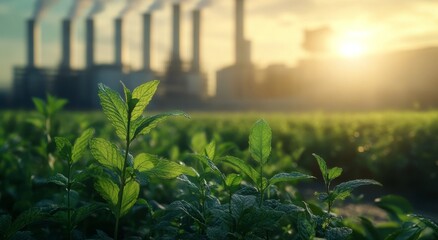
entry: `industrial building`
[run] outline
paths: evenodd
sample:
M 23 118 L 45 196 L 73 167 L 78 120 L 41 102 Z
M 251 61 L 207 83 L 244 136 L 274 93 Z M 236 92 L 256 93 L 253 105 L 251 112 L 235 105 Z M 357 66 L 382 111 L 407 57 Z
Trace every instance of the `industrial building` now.
M 27 47 L 26 66 L 14 67 L 13 86 L 13 101 L 16 106 L 23 107 L 32 107 L 32 97 L 44 98 L 47 92 L 69 100 L 69 108 L 98 108 L 97 84 L 103 83 L 122 93 L 121 80 L 127 87 L 132 89 L 145 82 L 156 79 L 163 81 L 157 94 L 163 106 L 172 105 L 172 103 L 195 105 L 200 105 L 206 96 L 207 82 L 206 74 L 202 72 L 200 47 L 201 41 L 201 9 L 193 10 L 193 53 L 191 66 L 186 68 L 180 57 L 180 42 L 181 6 L 178 2 L 173 4 L 172 25 L 173 32 L 172 41 L 172 48 L 165 73 L 159 73 L 151 69 L 151 55 L 153 27 L 153 14 L 149 12 L 143 14 L 142 55 L 143 64 L 141 70 L 134 70 L 127 62 L 126 36 L 124 32 L 124 24 L 123 17 L 119 17 L 114 20 L 114 60 L 112 64 L 96 64 L 95 59 L 96 50 L 95 45 L 96 34 L 94 21 L 92 17 L 87 18 L 85 22 L 86 29 L 85 46 L 85 69 L 75 69 L 71 66 L 74 52 L 72 31 L 74 22 L 70 19 L 63 20 L 61 24 L 62 56 L 58 68 L 49 68 L 41 66 L 40 61 L 43 55 L 39 50 L 41 36 L 39 22 L 31 18 L 27 23 Z
M 274 110 L 333 109 L 340 110 L 406 108 L 416 106 L 430 108 L 438 106 L 438 96 L 435 92 L 438 86 L 438 69 L 436 65 L 438 56 L 438 48 L 434 47 L 369 56 L 357 59 L 328 58 L 324 59 L 312 58 L 300 60 L 296 66 L 290 67 L 283 64 L 272 64 L 262 69 L 255 64 L 251 56 L 251 41 L 245 37 L 245 0 L 232 0 L 234 4 L 234 62 L 216 72 L 216 95 L 212 98 L 207 97 L 207 76 L 202 67 L 202 9 L 196 8 L 191 12 L 192 30 L 192 59 L 190 63 L 184 62 L 180 56 L 182 4 L 176 2 L 172 6 L 172 44 L 164 73 L 151 68 L 152 50 L 154 46 L 152 41 L 153 27 L 153 12 L 147 12 L 142 15 L 142 67 L 135 71 L 127 62 L 126 39 L 123 15 L 114 20 L 114 60 L 112 64 L 97 64 L 95 60 L 96 48 L 96 34 L 94 20 L 91 16 L 85 22 L 85 69 L 74 69 L 71 64 L 74 56 L 72 30 L 74 22 L 70 19 L 66 19 L 61 22 L 62 44 L 62 58 L 57 68 L 48 68 L 41 65 L 41 53 L 39 48 L 40 34 L 40 26 L 34 18 L 27 21 L 27 47 L 26 66 L 14 67 L 12 107 L 32 107 L 31 97 L 44 98 L 47 92 L 69 100 L 69 108 L 98 108 L 97 83 L 103 83 L 122 93 L 121 81 L 129 88 L 134 88 L 142 83 L 155 79 L 161 80 L 154 107 L 159 108 L 169 108 L 209 110 Z

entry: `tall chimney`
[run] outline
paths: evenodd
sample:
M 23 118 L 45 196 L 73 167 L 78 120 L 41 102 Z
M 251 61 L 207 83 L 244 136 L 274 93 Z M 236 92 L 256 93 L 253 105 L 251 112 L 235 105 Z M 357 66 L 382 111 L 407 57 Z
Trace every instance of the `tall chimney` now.
M 152 27 L 151 20 L 151 14 L 146 12 L 143 16 L 143 66 L 144 70 L 150 70 L 151 68 L 151 36 L 152 30 L 151 25 Z
M 195 72 L 199 72 L 200 70 L 200 24 L 201 12 L 199 9 L 195 9 L 192 13 L 193 21 L 193 52 L 192 67 L 192 71 Z
M 116 65 L 123 65 L 125 59 L 124 58 L 123 39 L 123 30 L 122 26 L 123 22 L 121 18 L 116 18 L 118 19 L 115 19 L 115 62 Z
M 244 28 L 244 0 L 236 0 L 235 3 L 235 25 L 236 23 L 235 30 L 235 54 L 236 64 L 240 64 L 245 62 L 245 53 L 244 55 L 245 49 Z
M 72 36 L 72 24 L 71 20 L 65 18 L 62 22 L 62 55 L 61 66 L 62 68 L 71 69 L 71 66 L 73 57 L 73 53 L 72 49 L 73 45 Z
M 93 67 L 94 63 L 94 21 L 92 18 L 88 18 L 86 21 L 86 63 L 86 67 L 89 68 Z
M 27 23 L 27 66 L 30 67 L 36 67 L 39 63 L 39 28 L 38 28 L 36 20 L 32 19 L 29 19 Z
M 172 61 L 179 62 L 180 62 L 181 58 L 180 60 L 180 4 L 175 3 L 174 5 L 173 3 L 173 36 Z

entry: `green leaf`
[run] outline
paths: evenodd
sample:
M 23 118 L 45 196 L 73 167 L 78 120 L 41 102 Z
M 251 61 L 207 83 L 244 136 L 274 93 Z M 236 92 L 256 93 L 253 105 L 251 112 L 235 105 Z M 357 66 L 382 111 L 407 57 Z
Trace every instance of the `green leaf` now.
M 427 227 L 431 228 L 434 232 L 437 237 L 438 235 L 438 224 L 431 219 L 428 218 L 421 215 L 415 214 L 408 215 L 416 218 L 426 225 Z
M 335 167 L 328 170 L 328 177 L 329 181 L 330 181 L 338 177 L 342 174 L 343 170 L 344 169 L 337 167 Z
M 321 172 L 325 183 L 327 184 L 329 181 L 328 175 L 329 175 L 327 166 L 325 160 L 323 158 L 316 154 L 312 154 L 316 159 L 317 161 Z
M 126 138 L 128 129 L 127 130 L 128 114 L 127 104 L 123 101 L 118 93 L 101 83 L 98 86 L 98 93 L 100 100 L 101 105 L 104 113 L 116 130 L 117 135 L 123 140 L 127 139 Z
M 265 120 L 261 119 L 256 122 L 252 128 L 249 138 L 249 149 L 252 156 L 255 160 L 264 165 L 268 160 L 271 150 L 271 143 L 272 133 L 270 128 L 268 124 Z
M 55 140 L 56 148 L 61 157 L 66 160 L 70 162 L 71 158 L 72 147 L 70 142 L 67 138 L 61 137 L 55 137 Z
M 67 186 L 68 182 L 67 176 L 66 178 L 63 174 L 59 173 L 57 173 L 56 175 L 49 178 L 48 181 L 48 182 L 56 184 L 60 186 L 64 186 L 63 187 Z
M 207 146 L 206 146 L 204 151 L 206 156 L 211 160 L 214 160 L 216 153 L 216 145 L 215 141 L 210 142 Z
M 90 141 L 91 155 L 102 165 L 107 168 L 117 171 L 121 172 L 122 171 L 124 159 L 120 152 L 115 145 L 102 138 L 95 138 Z
M 230 164 L 234 167 L 241 171 L 251 179 L 256 185 L 260 178 L 260 177 L 259 173 L 253 168 L 241 159 L 231 156 L 227 156 L 223 158 L 222 158 L 225 162 Z
M 156 158 L 157 157 L 149 154 L 147 154 L 143 153 L 136 156 L 134 160 L 134 169 L 135 169 L 141 172 L 150 170 L 151 169 L 155 166 Z
M 39 208 L 31 208 L 22 213 L 14 220 L 9 229 L 6 239 L 8 239 L 8 236 L 12 236 L 13 235 L 28 225 L 42 220 L 48 218 L 47 214 L 43 213 Z
M 47 103 L 46 107 L 48 116 L 51 116 L 61 110 L 68 101 L 65 99 L 59 99 L 49 94 L 47 96 Z
M 194 134 L 191 138 L 190 147 L 193 152 L 199 154 L 203 154 L 201 153 L 205 152 L 205 148 L 207 145 L 207 138 L 206 133 L 202 131 L 203 132 L 198 132 Z
M 233 194 L 231 198 L 231 215 L 232 215 L 234 219 L 239 219 L 244 214 L 249 212 L 250 210 L 255 208 L 257 202 L 256 200 L 256 196 L 249 195 L 245 195 Z
M 116 214 L 115 210 L 118 202 L 118 200 L 119 188 L 116 183 L 114 183 L 111 179 L 104 177 L 100 177 L 102 178 L 98 178 L 95 184 L 95 188 L 96 190 L 101 196 L 109 205 L 114 214 L 115 216 Z
M 134 89 L 132 93 L 132 99 L 138 99 L 138 101 L 133 109 L 131 113 L 131 120 L 135 120 L 141 116 L 146 107 L 149 103 L 156 91 L 159 83 L 159 81 L 155 80 L 154 80 L 143 84 Z
M 124 216 L 133 206 L 136 202 L 139 194 L 140 187 L 139 183 L 133 180 L 132 180 L 128 182 L 127 182 L 124 188 L 122 204 L 121 208 L 120 217 Z
M 146 135 L 161 122 L 172 116 L 183 116 L 187 118 L 190 118 L 184 112 L 180 111 L 173 111 L 171 112 L 161 113 L 153 116 L 144 118 L 140 118 L 132 122 L 131 134 L 131 140 L 135 138 L 136 136 L 141 135 Z
M 387 212 L 391 219 L 397 221 L 405 218 L 405 215 L 412 213 L 414 209 L 408 200 L 400 196 L 394 195 L 387 195 L 379 198 L 375 200 L 377 206 Z
M 422 229 L 414 225 L 413 226 L 405 227 L 398 231 L 391 233 L 387 238 L 386 236 L 385 240 L 417 240 L 420 235 L 422 231 Z
M 242 176 L 241 175 L 232 173 L 233 174 L 229 174 L 226 178 L 225 182 L 226 186 L 231 187 L 239 186 L 242 180 Z
M 149 177 L 163 179 L 172 179 L 177 177 L 182 174 L 185 174 L 191 176 L 197 176 L 197 173 L 191 168 L 168 160 L 160 159 L 157 156 L 143 153 L 143 154 L 138 155 L 134 161 L 134 167 L 141 172 L 147 174 Z M 153 167 L 150 169 L 151 165 L 147 162 L 153 163 Z
M 335 227 L 333 228 L 329 228 L 326 233 L 326 239 L 329 240 L 342 240 L 347 239 L 352 232 L 353 231 L 349 228 L 345 227 Z
M 74 163 L 78 161 L 81 157 L 86 149 L 88 145 L 90 140 L 92 137 L 94 133 L 94 129 L 86 129 L 79 138 L 77 138 L 74 144 L 72 152 L 72 162 Z
M 42 99 L 38 98 L 32 98 L 34 104 L 36 108 L 39 113 L 45 116 L 47 116 L 46 105 L 44 101 Z
M 102 209 L 103 205 L 98 203 L 90 203 L 88 204 L 83 206 L 76 209 L 73 214 L 72 216 L 72 220 L 74 224 L 77 224 L 85 219 L 92 214 L 93 214 L 98 210 Z
M 298 180 L 310 179 L 315 178 L 315 177 L 305 174 L 298 172 L 293 172 L 289 173 L 279 173 L 275 175 L 269 180 L 270 184 L 275 184 L 281 182 L 297 181 Z
M 347 181 L 349 182 L 344 182 L 334 187 L 333 191 L 334 199 L 338 199 L 342 200 L 351 195 L 351 193 L 355 188 L 366 185 L 375 185 L 382 186 L 380 183 L 374 180 L 368 179 L 355 179 L 357 180 Z
M 170 207 L 171 208 L 177 209 L 183 212 L 188 216 L 194 220 L 199 223 L 203 223 L 206 221 L 205 220 L 202 213 L 194 206 L 190 203 L 184 200 L 180 200 L 182 201 L 176 201 L 171 204 Z

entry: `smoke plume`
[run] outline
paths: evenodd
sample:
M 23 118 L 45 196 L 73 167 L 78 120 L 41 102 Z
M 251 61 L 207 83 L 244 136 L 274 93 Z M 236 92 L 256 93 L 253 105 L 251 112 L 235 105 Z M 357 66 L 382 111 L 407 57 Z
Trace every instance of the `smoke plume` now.
M 91 5 L 92 1 L 90 0 L 74 0 L 69 12 L 68 18 L 70 19 L 74 19 L 80 16 L 81 13 Z
M 164 0 L 154 0 L 149 6 L 147 10 L 148 13 L 149 11 L 149 13 L 162 8 L 165 2 Z
M 51 6 L 57 2 L 59 1 L 57 0 L 38 0 L 35 2 L 35 6 L 33 14 L 33 19 L 37 21 L 40 21 L 45 15 L 47 11 Z
M 113 0 L 93 0 L 94 3 L 92 8 L 88 16 L 90 18 L 99 13 L 105 10 L 106 5 L 112 1 Z
M 122 17 L 130 13 L 131 12 L 136 10 L 140 8 L 144 2 L 144 0 L 126 0 L 126 4 L 125 6 L 121 11 L 119 15 L 119 17 Z M 164 0 L 160 0 L 162 1 Z
M 195 7 L 195 9 L 199 9 L 209 6 L 213 1 L 214 0 L 199 0 Z

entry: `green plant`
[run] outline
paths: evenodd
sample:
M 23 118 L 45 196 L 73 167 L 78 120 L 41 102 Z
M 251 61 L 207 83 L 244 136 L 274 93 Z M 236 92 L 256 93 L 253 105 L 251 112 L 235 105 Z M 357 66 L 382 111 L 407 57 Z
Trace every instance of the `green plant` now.
M 257 170 L 252 167 L 251 165 L 240 159 L 235 157 L 229 156 L 224 157 L 223 160 L 242 172 L 249 177 L 253 184 L 259 194 L 259 207 L 264 200 L 266 190 L 273 185 L 284 182 L 294 182 L 298 180 L 310 179 L 315 177 L 298 172 L 282 173 L 278 173 L 268 179 L 264 172 L 264 168 L 268 162 L 271 150 L 271 143 L 272 133 L 268 123 L 264 120 L 258 120 L 252 128 L 249 138 L 249 150 L 253 159 L 259 164 Z
M 67 216 L 61 216 L 66 223 L 68 239 L 71 239 L 71 234 L 75 225 L 87 215 L 91 213 L 91 210 L 95 208 L 95 205 L 89 205 L 77 210 L 73 211 L 72 194 L 78 195 L 77 192 L 72 190 L 73 185 L 80 184 L 80 182 L 84 177 L 84 173 L 80 174 L 73 174 L 73 167 L 80 159 L 88 147 L 89 142 L 94 133 L 94 129 L 86 129 L 79 138 L 76 139 L 73 145 L 71 143 L 67 138 L 61 137 L 55 137 L 56 147 L 61 158 L 67 162 L 67 177 L 61 173 L 58 173 L 47 181 L 49 181 L 65 188 L 67 193 L 66 200 L 66 208 Z M 77 195 L 75 199 L 78 199 Z
M 190 174 L 194 174 L 189 168 L 170 161 L 164 160 L 149 154 L 141 154 L 134 158 L 130 152 L 130 148 L 131 144 L 138 136 L 147 134 L 160 122 L 171 116 L 187 115 L 179 111 L 164 113 L 147 117 L 142 116 L 143 112 L 153 96 L 158 86 L 159 81 L 151 81 L 137 87 L 132 92 L 123 85 L 125 97 L 123 101 L 118 93 L 104 85 L 100 83 L 98 93 L 101 105 L 104 113 L 115 129 L 117 135 L 124 143 L 124 150 L 120 151 L 116 145 L 102 138 L 95 138 L 91 140 L 90 146 L 92 155 L 106 171 L 106 173 L 98 177 L 94 187 L 106 201 L 115 217 L 114 239 L 117 239 L 119 235 L 119 224 L 120 218 L 127 214 L 137 201 L 140 189 L 140 181 L 144 175 L 165 178 L 173 178 L 183 173 Z
M 54 118 L 63 108 L 66 103 L 67 105 L 67 100 L 63 99 L 59 99 L 47 93 L 47 100 L 45 101 L 39 98 L 34 98 L 32 99 L 37 110 L 43 117 L 42 124 L 39 124 L 38 121 L 32 121 L 38 125 L 42 125 L 46 139 L 47 143 L 47 152 L 48 162 L 49 166 L 53 169 L 54 167 L 55 159 L 52 154 L 54 149 L 52 149 L 54 132 L 53 131 Z
M 324 159 L 316 154 L 312 154 L 316 159 L 324 181 L 325 188 L 325 192 L 317 193 L 318 199 L 326 203 L 327 203 L 327 209 L 322 217 L 315 216 L 308 210 L 309 214 L 314 222 L 315 221 L 317 228 L 317 234 L 325 237 L 328 239 L 347 239 L 352 232 L 352 230 L 346 227 L 342 227 L 341 220 L 339 217 L 332 215 L 332 209 L 333 205 L 336 200 L 343 200 L 350 196 L 351 196 L 353 190 L 361 186 L 370 185 L 375 185 L 382 186 L 379 182 L 369 179 L 359 179 L 343 182 L 331 188 L 332 181 L 340 176 L 341 176 L 343 169 L 338 167 L 328 168 Z

